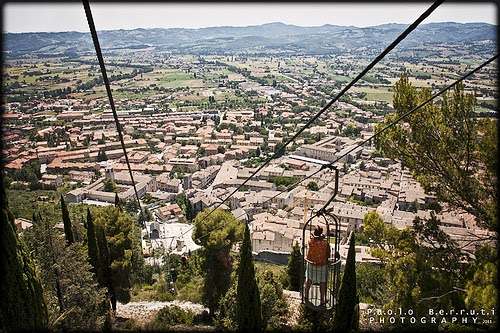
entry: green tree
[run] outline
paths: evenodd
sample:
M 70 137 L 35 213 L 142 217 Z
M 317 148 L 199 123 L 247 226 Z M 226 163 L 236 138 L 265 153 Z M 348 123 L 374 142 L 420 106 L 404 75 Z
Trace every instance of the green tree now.
M 197 152 L 197 156 L 200 157 L 204 157 L 205 155 L 205 148 L 203 147 L 199 147 Z
M 87 207 L 86 227 L 87 229 L 87 250 L 89 259 L 89 263 L 92 265 L 92 270 L 98 278 L 101 273 L 102 268 L 98 265 L 100 264 L 99 251 L 97 244 L 95 228 L 93 220 L 91 215 L 90 208 Z
M 159 331 L 164 331 L 169 330 L 172 326 L 181 325 L 192 326 L 194 319 L 194 313 L 190 310 L 185 310 L 178 306 L 174 305 L 170 306 L 166 306 L 159 310 L 155 316 L 153 321 L 145 325 L 146 330 Z
M 48 321 L 48 315 L 46 303 L 43 297 L 43 288 L 39 277 L 36 271 L 35 264 L 25 243 L 17 234 L 17 229 L 14 223 L 14 216 L 9 210 L 4 188 L 0 183 L 0 195 L 1 213 L 2 215 L 0 219 L 1 255 L 0 279 L 1 283 L 0 330 L 8 332 L 11 331 L 42 331 L 47 329 Z
M 274 153 L 276 157 L 277 158 L 283 156 L 285 154 L 285 150 L 286 148 L 284 143 L 282 142 L 277 142 L 274 148 Z
M 318 184 L 314 181 L 310 181 L 307 185 L 307 189 L 311 190 L 312 191 L 318 191 L 319 189 L 319 188 Z
M 114 205 L 120 209 L 121 211 L 122 209 L 122 203 L 119 197 L 117 192 L 115 192 L 115 198 Z
M 195 217 L 194 207 L 189 199 L 186 199 L 185 202 L 185 216 L 188 221 L 190 221 L 194 219 Z
M 270 271 L 265 271 L 258 275 L 258 286 L 260 293 L 260 301 L 262 309 L 262 328 L 269 331 L 276 331 L 281 329 L 281 323 L 287 312 L 287 303 L 283 293 L 283 287 L 278 278 Z
M 229 288 L 231 281 L 230 275 L 233 270 L 233 259 L 231 255 L 231 249 L 236 243 L 242 239 L 243 227 L 240 222 L 236 220 L 232 214 L 221 209 L 218 209 L 214 211 L 206 210 L 198 214 L 193 221 L 196 227 L 193 233 L 193 238 L 203 247 L 199 250 L 202 260 L 200 267 L 204 274 L 203 300 L 209 309 L 209 315 L 213 317 L 218 307 L 219 301 Z
M 360 263 L 356 265 L 356 278 L 357 288 L 360 299 L 361 302 L 365 303 L 374 304 L 380 306 L 384 305 L 385 303 L 389 301 L 385 291 L 388 287 L 383 267 L 379 265 L 371 263 Z
M 73 230 L 72 232 L 71 222 L 68 209 L 63 197 L 62 193 L 60 198 L 61 202 L 62 216 L 64 227 L 64 231 L 67 243 L 69 245 L 73 244 L 75 240 L 74 239 Z
M 108 160 L 107 156 L 104 149 L 100 149 L 97 156 L 97 161 L 100 162 Z
M 108 248 L 104 232 L 101 226 L 97 226 L 98 230 L 97 231 L 89 208 L 87 206 L 87 217 L 85 225 L 87 229 L 87 245 L 88 261 L 91 265 L 91 272 L 93 272 L 96 280 L 101 288 L 105 288 L 107 297 L 103 299 L 102 308 L 104 313 L 107 313 L 105 324 L 105 328 L 110 328 L 111 322 L 109 315 L 110 294 L 109 290 L 112 290 L 109 277 L 110 271 L 110 261 Z
M 493 308 L 498 309 L 498 291 L 498 273 L 497 269 L 498 265 L 498 251 L 489 245 L 485 244 L 475 252 L 475 260 L 472 261 L 470 270 L 473 277 L 468 281 L 466 286 L 467 294 L 465 301 L 468 308 L 471 309 L 484 309 L 490 312 Z
M 245 229 L 243 241 L 240 250 L 240 259 L 238 269 L 238 282 L 236 302 L 236 322 L 239 330 L 255 332 L 261 330 L 263 326 L 262 319 L 262 310 L 258 285 L 256 281 L 251 244 L 250 235 L 248 224 L 245 224 Z
M 379 214 L 375 210 L 365 214 L 363 222 L 364 224 L 363 234 L 362 237 L 367 238 L 370 242 L 372 247 L 384 250 L 388 248 L 393 249 L 396 245 L 399 232 L 393 225 L 387 225 Z M 372 252 L 376 252 L 378 250 L 372 250 Z M 384 263 L 383 256 L 381 258 Z
M 34 222 L 32 230 L 26 231 L 26 241 L 34 255 L 43 285 L 45 299 L 46 299 L 52 324 L 56 330 L 98 330 L 103 328 L 106 316 L 105 289 L 99 287 L 91 271 L 92 267 L 88 262 L 87 252 L 81 242 L 75 242 L 68 246 L 64 235 L 53 227 L 49 220 L 39 215 Z
M 285 188 L 290 186 L 300 181 L 300 177 L 291 176 L 293 177 L 285 176 L 269 176 L 267 179 L 268 182 L 273 182 L 276 186 Z
M 237 331 L 236 316 L 236 295 L 237 283 L 233 283 L 224 296 L 220 298 L 219 305 L 219 310 L 216 315 L 214 319 L 214 324 L 216 329 L 222 331 Z
M 286 315 L 287 309 L 287 302 L 283 294 L 283 289 L 281 284 L 271 271 L 265 271 L 257 276 L 258 283 L 258 287 L 260 291 L 260 299 L 262 310 L 262 330 L 271 331 L 279 331 L 282 327 L 282 323 L 283 319 Z M 221 299 L 219 305 L 219 310 L 214 321 L 215 329 L 223 331 L 237 331 L 238 329 L 236 322 L 237 298 L 237 280 Z
M 260 147 L 257 147 L 255 153 L 255 157 L 260 157 L 261 153 L 261 151 Z
M 416 316 L 425 316 L 430 306 L 437 307 L 446 311 L 456 308 L 465 308 L 463 295 L 456 293 L 457 289 L 464 289 L 465 285 L 466 267 L 462 263 L 467 261 L 467 257 L 463 255 L 455 242 L 441 229 L 439 221 L 432 212 L 430 219 L 424 220 L 418 217 L 414 220 L 412 229 L 406 228 L 400 231 L 396 229 L 396 235 L 392 236 L 396 241 L 384 243 L 394 245 L 380 248 L 373 244 L 372 255 L 380 259 L 384 264 L 384 274 L 387 285 L 383 299 L 387 300 L 383 306 L 385 310 L 393 308 L 411 308 Z M 437 329 L 436 325 L 429 322 L 421 327 L 414 328 Z M 387 235 L 386 231 L 381 232 Z
M 41 180 L 42 178 L 41 169 L 41 165 L 39 161 L 40 160 L 33 160 L 28 167 L 36 176 L 38 180 Z
M 130 275 L 132 267 L 131 261 L 133 249 L 133 230 L 134 220 L 115 206 L 107 206 L 105 207 L 99 207 L 95 212 L 95 224 L 102 227 L 106 235 L 106 242 L 101 241 L 104 251 L 107 244 L 109 251 L 110 268 L 109 275 L 112 287 L 110 291 L 113 310 L 116 310 L 116 300 L 125 303 L 130 302 Z M 105 254 L 103 254 L 102 258 L 105 258 Z
M 301 270 L 302 260 L 301 248 L 298 242 L 295 242 L 292 248 L 288 262 L 287 269 L 286 269 L 289 285 L 289 290 L 296 291 L 300 291 L 302 279 L 300 274 Z
M 103 188 L 102 190 L 106 192 L 113 192 L 117 193 L 118 192 L 118 188 L 115 182 L 110 178 L 109 178 L 104 181 Z
M 335 315 L 333 323 L 333 332 L 349 332 L 352 330 L 357 331 L 359 326 L 359 299 L 357 294 L 356 281 L 355 258 L 356 254 L 355 249 L 355 234 L 351 233 L 349 244 L 349 248 L 345 267 L 339 292 L 338 302 L 335 309 Z
M 439 105 L 429 103 L 410 115 L 405 120 L 389 128 L 376 138 L 375 144 L 382 150 L 387 157 L 398 160 L 413 173 L 425 190 L 435 192 L 439 201 L 446 202 L 475 216 L 478 225 L 493 231 L 498 229 L 498 213 L 497 209 L 498 197 L 497 177 L 498 163 L 498 122 L 493 119 L 478 119 L 474 111 L 476 100 L 473 94 L 465 93 L 463 84 L 455 85 L 452 93 L 443 94 Z M 395 84 L 393 103 L 396 113 L 387 115 L 385 121 L 377 124 L 376 132 L 432 96 L 428 88 L 418 90 L 409 83 L 407 75 L 403 73 L 400 80 Z
M 106 140 L 104 133 L 102 133 L 101 137 L 102 138 L 98 140 L 98 144 L 101 145 L 101 144 L 105 144 Z
M 344 129 L 342 130 L 342 134 L 349 137 L 356 137 L 360 135 L 362 128 L 351 123 L 348 123 Z
M 143 254 L 142 243 L 142 239 L 141 235 L 142 229 L 140 225 L 136 224 L 133 227 L 133 244 L 131 262 L 132 266 L 131 269 L 131 276 L 130 280 L 133 285 L 139 283 L 148 283 L 144 280 L 149 280 L 150 276 L 148 269 L 145 264 L 145 260 Z
M 27 243 L 30 249 L 35 249 L 34 252 L 36 261 L 41 273 L 41 277 L 44 287 L 51 286 L 48 288 L 55 291 L 55 297 L 57 300 L 57 304 L 59 313 L 63 314 L 66 309 L 61 284 L 61 269 L 57 262 L 59 258 L 58 254 L 63 252 L 61 245 L 62 242 L 54 241 L 54 238 L 61 235 L 56 235 L 53 227 L 47 218 L 43 219 L 39 213 L 33 221 L 34 225 L 33 229 L 25 233 Z M 49 310 L 52 310 L 52 317 L 54 317 L 53 313 L 57 311 L 55 307 L 49 307 L 53 304 L 48 302 Z M 41 244 L 37 248 L 37 243 Z
M 98 264 L 97 264 L 99 268 L 97 278 L 99 285 L 107 288 L 107 293 L 111 301 L 112 306 L 115 311 L 116 307 L 116 297 L 114 288 L 112 283 L 111 276 L 111 259 L 109 253 L 109 249 L 104 229 L 101 225 L 95 225 L 96 236 L 96 240 L 98 248 L 99 254 L 98 258 L 99 260 Z

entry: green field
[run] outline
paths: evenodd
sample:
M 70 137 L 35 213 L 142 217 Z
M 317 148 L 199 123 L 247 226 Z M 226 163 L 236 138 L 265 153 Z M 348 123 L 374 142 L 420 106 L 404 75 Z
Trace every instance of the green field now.
M 382 100 L 386 102 L 392 103 L 392 97 L 393 93 L 389 91 L 389 87 L 379 87 L 376 89 L 371 87 L 365 86 L 361 87 L 355 87 L 355 90 L 361 92 L 365 92 L 366 94 L 366 100 L 371 101 Z
M 154 62 L 150 59 L 134 59 L 132 54 L 124 51 L 119 55 L 113 55 L 106 59 L 108 76 L 126 75 L 147 67 L 155 69 L 132 76 L 128 76 L 111 82 L 114 98 L 121 100 L 127 99 L 136 101 L 141 99 L 157 97 L 161 99 L 177 93 L 176 101 L 190 101 L 201 107 L 205 107 L 209 96 L 213 95 L 219 104 L 228 98 L 234 107 L 256 102 L 265 104 L 265 99 L 252 96 L 243 91 L 238 92 L 234 81 L 239 82 L 249 80 L 244 75 L 233 72 L 218 64 L 223 63 L 249 71 L 250 75 L 267 85 L 298 82 L 295 78 L 302 76 L 304 80 L 334 80 L 342 86 L 351 81 L 369 62 L 365 59 L 356 59 L 352 57 L 339 57 L 328 59 L 320 57 L 291 57 L 283 58 L 271 56 L 258 57 L 222 56 L 179 56 L 174 59 L 174 65 Z M 20 61 L 8 61 L 4 71 L 4 87 L 17 81 L 19 84 L 11 88 L 15 91 L 29 94 L 44 91 L 53 91 L 70 87 L 74 91 L 78 85 L 86 84 L 101 76 L 98 64 L 91 65 L 86 61 L 95 61 L 94 57 L 85 57 L 65 63 L 63 59 L 56 58 L 38 59 L 28 59 Z M 447 85 L 477 64 L 477 57 L 467 59 L 459 64 L 450 63 L 448 58 L 437 52 L 433 59 L 443 63 L 415 62 L 386 62 L 378 65 L 367 76 L 368 80 L 361 80 L 353 90 L 365 93 L 365 100 L 392 102 L 392 94 L 391 90 L 403 71 L 410 72 L 410 81 L 416 87 L 440 87 Z M 496 71 L 495 66 L 490 66 L 465 83 L 478 89 L 488 88 L 493 92 L 497 91 L 495 77 L 490 73 Z M 81 98 L 87 101 L 94 99 L 107 100 L 104 84 L 100 83 L 79 93 L 72 92 L 68 97 Z M 392 83 L 384 86 L 372 82 L 377 82 L 377 73 Z M 415 79 L 419 75 L 430 75 L 431 79 Z M 229 82 L 229 88 L 222 87 Z M 457 56 L 447 55 L 453 59 Z

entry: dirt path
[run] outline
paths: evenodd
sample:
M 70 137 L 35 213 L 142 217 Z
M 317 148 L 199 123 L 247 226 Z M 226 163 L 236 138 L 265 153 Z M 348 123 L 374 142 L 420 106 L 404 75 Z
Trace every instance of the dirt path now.
M 166 306 L 171 306 L 175 305 L 187 310 L 191 310 L 195 314 L 199 314 L 204 311 L 208 311 L 208 308 L 204 307 L 203 305 L 190 302 L 186 302 L 175 300 L 170 302 L 148 301 L 144 301 L 130 302 L 126 304 L 117 303 L 116 316 L 122 318 L 133 319 L 138 324 L 142 325 L 150 321 L 159 310 Z
M 175 305 L 187 310 L 191 310 L 195 314 L 200 314 L 204 311 L 208 311 L 209 309 L 200 304 L 175 300 L 170 302 L 148 301 L 144 301 L 130 302 L 126 304 L 117 303 L 116 317 L 119 317 L 125 319 L 133 319 L 136 325 L 142 326 L 153 319 L 154 315 L 161 309 L 166 306 L 171 306 Z M 299 313 L 299 309 L 301 302 L 300 293 L 286 290 L 282 290 L 287 299 L 289 312 L 286 319 L 287 323 L 287 327 L 292 327 L 297 324 L 297 321 Z
M 283 290 L 283 292 L 286 297 L 288 304 L 288 308 L 289 312 L 287 318 L 287 327 L 292 327 L 297 324 L 297 322 L 299 314 L 299 310 L 301 303 L 301 299 L 300 292 L 293 291 Z

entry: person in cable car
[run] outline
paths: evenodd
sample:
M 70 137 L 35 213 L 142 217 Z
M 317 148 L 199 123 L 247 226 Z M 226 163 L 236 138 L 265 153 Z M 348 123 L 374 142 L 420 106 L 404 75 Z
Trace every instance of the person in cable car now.
M 322 237 L 323 229 L 321 226 L 315 225 L 313 234 L 311 234 L 311 238 L 308 243 L 308 250 L 306 258 L 306 275 L 305 300 L 308 301 L 310 287 L 313 282 L 319 283 L 320 289 L 320 305 L 322 306 L 326 305 L 327 270 L 327 262 L 330 255 L 330 247 L 327 241 Z

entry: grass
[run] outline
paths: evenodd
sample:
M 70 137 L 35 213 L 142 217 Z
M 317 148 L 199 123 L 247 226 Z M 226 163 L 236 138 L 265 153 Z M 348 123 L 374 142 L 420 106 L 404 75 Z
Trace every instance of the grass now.
M 393 96 L 391 92 L 382 92 L 378 93 L 374 92 L 368 92 L 367 95 L 367 100 L 373 101 L 374 100 L 382 100 L 386 102 L 390 103 L 392 102 L 392 98 Z
M 188 87 L 191 89 L 194 88 L 200 88 L 204 87 L 204 82 L 200 79 L 184 79 L 186 80 L 181 80 L 169 81 L 162 83 L 158 85 L 167 88 Z
M 363 87 L 358 87 L 354 88 L 358 91 L 367 93 L 366 98 L 366 100 L 370 101 L 377 100 L 382 100 L 391 103 L 393 94 L 392 92 L 389 92 L 387 87 L 380 87 L 377 89 L 370 87 L 365 86 Z
M 336 75 L 328 75 L 330 79 L 340 82 L 350 82 L 351 80 L 348 76 Z
M 142 286 L 136 285 L 131 288 L 131 302 L 144 301 L 153 301 L 155 298 L 156 291 L 149 285 Z
M 173 73 L 165 75 L 161 79 L 161 81 L 166 82 L 178 81 L 182 81 L 191 80 L 195 78 L 192 74 L 184 73 Z

